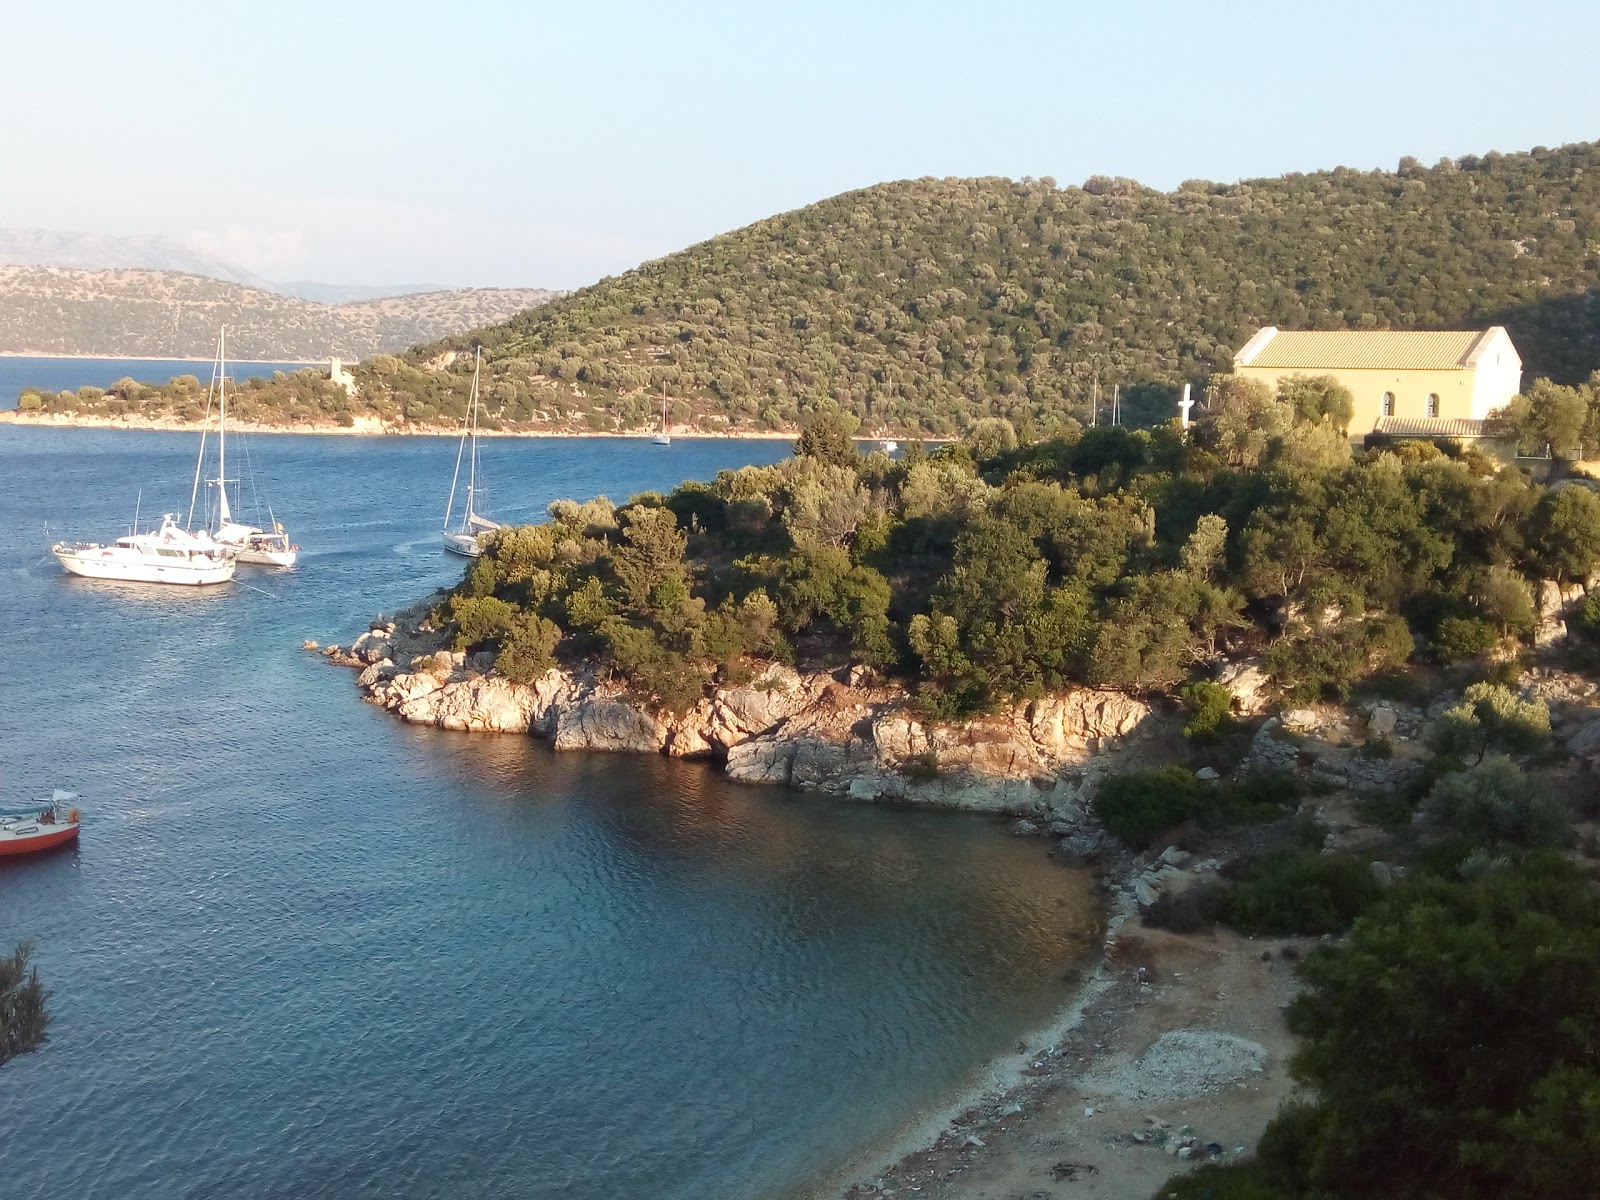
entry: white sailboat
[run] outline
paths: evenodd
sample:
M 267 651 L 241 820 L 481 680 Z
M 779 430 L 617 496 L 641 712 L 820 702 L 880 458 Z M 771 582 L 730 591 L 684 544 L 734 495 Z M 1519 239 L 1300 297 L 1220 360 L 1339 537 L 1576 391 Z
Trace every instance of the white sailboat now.
M 211 390 L 217 401 L 218 415 L 217 448 L 217 477 L 205 481 L 216 486 L 218 503 L 207 526 L 212 537 L 219 545 L 232 550 L 238 562 L 292 568 L 297 561 L 298 547 L 292 544 L 282 525 L 274 519 L 268 506 L 269 530 L 235 520 L 229 500 L 228 485 L 238 481 L 228 479 L 226 449 L 227 383 L 225 360 L 225 329 L 219 333 Z M 206 434 L 203 430 L 189 513 L 189 523 L 192 523 L 206 456 Z
M 481 536 L 500 528 L 499 524 L 479 514 L 475 509 L 481 490 L 477 484 L 479 384 L 481 365 L 481 346 L 476 357 L 469 404 L 445 516 L 442 536 L 447 550 L 468 557 L 476 558 L 482 554 Z M 452 530 L 451 522 L 463 457 L 468 457 L 468 477 L 465 499 L 465 508 L 458 526 Z
M 197 586 L 224 583 L 233 577 L 237 566 L 232 551 L 217 544 L 208 535 L 192 533 L 177 524 L 176 514 L 165 513 L 158 530 L 139 533 L 137 511 L 131 533 L 108 546 L 97 543 L 56 543 L 51 552 L 68 572 L 87 578 Z
M 668 410 L 668 402 L 666 394 L 665 384 L 663 384 L 662 401 L 661 430 L 652 437 L 653 444 L 665 446 L 671 444 Z

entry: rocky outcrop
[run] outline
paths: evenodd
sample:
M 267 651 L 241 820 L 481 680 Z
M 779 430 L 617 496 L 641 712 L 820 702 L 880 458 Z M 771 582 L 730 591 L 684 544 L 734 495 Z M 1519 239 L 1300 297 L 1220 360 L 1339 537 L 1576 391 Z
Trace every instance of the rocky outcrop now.
M 530 684 L 515 684 L 492 672 L 492 662 L 441 651 L 411 654 L 403 667 L 390 656 L 398 645 L 414 648 L 390 622 L 365 633 L 347 650 L 332 646 L 325 653 L 336 662 L 363 668 L 357 681 L 366 698 L 410 722 L 457 730 L 530 734 L 551 739 L 555 748 L 642 752 L 723 760 L 728 776 L 747 782 L 779 784 L 862 799 L 997 812 L 1075 826 L 1109 754 L 1135 740 L 1157 721 L 1148 705 L 1124 694 L 1082 689 L 1018 705 L 1003 713 L 963 722 L 929 725 L 907 707 L 903 693 L 876 685 L 865 671 L 803 674 L 776 664 L 747 684 L 717 688 L 685 714 L 657 714 L 630 696 L 620 683 L 578 670 L 553 669 Z

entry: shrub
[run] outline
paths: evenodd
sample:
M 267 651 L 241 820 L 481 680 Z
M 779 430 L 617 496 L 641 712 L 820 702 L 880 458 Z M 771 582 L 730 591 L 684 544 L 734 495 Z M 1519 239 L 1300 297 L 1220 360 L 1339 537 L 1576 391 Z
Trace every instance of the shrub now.
M 1214 787 L 1196 779 L 1192 773 L 1178 766 L 1131 772 L 1109 778 L 1103 782 L 1095 801 L 1096 814 L 1106 829 L 1128 845 L 1141 848 L 1148 845 L 1162 832 L 1186 821 L 1195 819 L 1215 802 Z
M 1245 874 L 1228 895 L 1225 920 L 1245 933 L 1279 935 L 1311 935 L 1342 932 L 1381 895 L 1366 861 L 1347 855 L 1327 855 L 1304 851 L 1277 851 L 1247 866 Z
M 1450 617 L 1441 621 L 1430 643 L 1432 654 L 1440 662 L 1448 663 L 1484 657 L 1494 649 L 1500 640 L 1497 630 L 1485 621 L 1475 618 Z
M 1434 785 L 1423 804 L 1423 811 L 1435 828 L 1467 839 L 1472 845 L 1486 849 L 1564 847 L 1573 838 L 1569 813 L 1564 802 L 1543 784 L 1531 779 L 1507 757 L 1492 757 L 1467 772 L 1444 776 Z
M 1172 767 L 1128 772 L 1105 780 L 1095 801 L 1095 812 L 1108 831 L 1130 846 L 1140 849 L 1151 844 L 1162 832 L 1191 821 L 1210 829 L 1280 819 L 1299 794 L 1298 782 L 1289 773 L 1257 773 L 1231 783 L 1206 783 L 1181 767 Z
M 1480 763 L 1489 751 L 1497 748 L 1510 753 L 1531 753 L 1543 747 L 1550 739 L 1549 708 L 1541 701 L 1522 701 L 1504 684 L 1485 681 L 1470 685 L 1465 691 L 1461 702 L 1445 711 L 1430 734 L 1430 744 L 1440 753 L 1458 755 L 1474 754 Z
M 1207 681 L 1196 681 L 1185 685 L 1179 694 L 1190 717 L 1182 730 L 1184 737 L 1201 742 L 1212 741 L 1228 731 L 1233 723 L 1230 715 L 1233 701 L 1232 693 L 1226 687 Z
M 1193 933 L 1210 927 L 1226 917 L 1229 887 L 1217 880 L 1193 885 L 1180 891 L 1168 891 L 1160 894 L 1144 913 L 1142 922 L 1145 926 L 1181 933 Z
M 1600 641 L 1600 588 L 1590 592 L 1582 605 L 1569 621 L 1569 625 L 1582 635 L 1592 640 Z

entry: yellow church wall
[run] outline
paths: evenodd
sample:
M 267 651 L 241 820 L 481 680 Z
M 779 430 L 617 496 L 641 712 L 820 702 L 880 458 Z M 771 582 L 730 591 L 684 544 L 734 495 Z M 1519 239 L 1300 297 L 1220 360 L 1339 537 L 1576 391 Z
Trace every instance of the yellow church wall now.
M 1386 391 L 1395 396 L 1392 416 L 1419 419 L 1431 415 L 1448 419 L 1469 419 L 1473 417 L 1474 372 L 1469 370 L 1400 370 L 1332 369 L 1315 371 L 1236 365 L 1237 376 L 1259 380 L 1274 389 L 1280 379 L 1298 375 L 1334 376 L 1354 397 L 1353 414 L 1348 429 L 1351 438 L 1360 438 L 1374 429 L 1381 413 L 1381 398 Z M 1428 414 L 1427 399 L 1430 393 L 1439 395 L 1438 413 Z

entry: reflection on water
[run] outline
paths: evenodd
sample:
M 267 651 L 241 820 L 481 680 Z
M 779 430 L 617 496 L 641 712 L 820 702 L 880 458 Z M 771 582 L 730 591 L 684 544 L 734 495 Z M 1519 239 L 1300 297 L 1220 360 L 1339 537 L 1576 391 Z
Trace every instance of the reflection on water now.
M 169 474 L 186 481 L 192 447 L 184 437 L 0 431 L 7 511 L 0 527 L 0 621 L 9 634 L 0 698 L 8 723 L 0 785 L 8 797 L 61 785 L 83 792 L 86 817 L 78 850 L 0 865 L 0 941 L 36 937 L 56 1019 L 49 1048 L 0 1068 L 6 1196 L 438 1196 L 780 1200 L 870 1145 L 1052 1013 L 1096 933 L 1088 878 L 1051 865 L 1040 842 L 1006 839 L 980 818 L 890 811 L 732 783 L 710 767 L 652 757 L 553 753 L 542 743 L 413 729 L 356 700 L 351 675 L 297 649 L 302 638 L 344 639 L 370 616 L 453 579 L 460 564 L 424 548 L 437 525 L 435 442 L 286 439 L 273 450 L 274 496 L 307 553 L 297 571 L 253 573 L 220 590 L 133 590 L 67 579 L 41 557 L 45 521 L 114 532 L 123 500 Z M 496 445 L 506 508 L 537 511 L 555 491 L 624 494 L 783 452 L 766 442 L 652 447 L 612 442 Z

